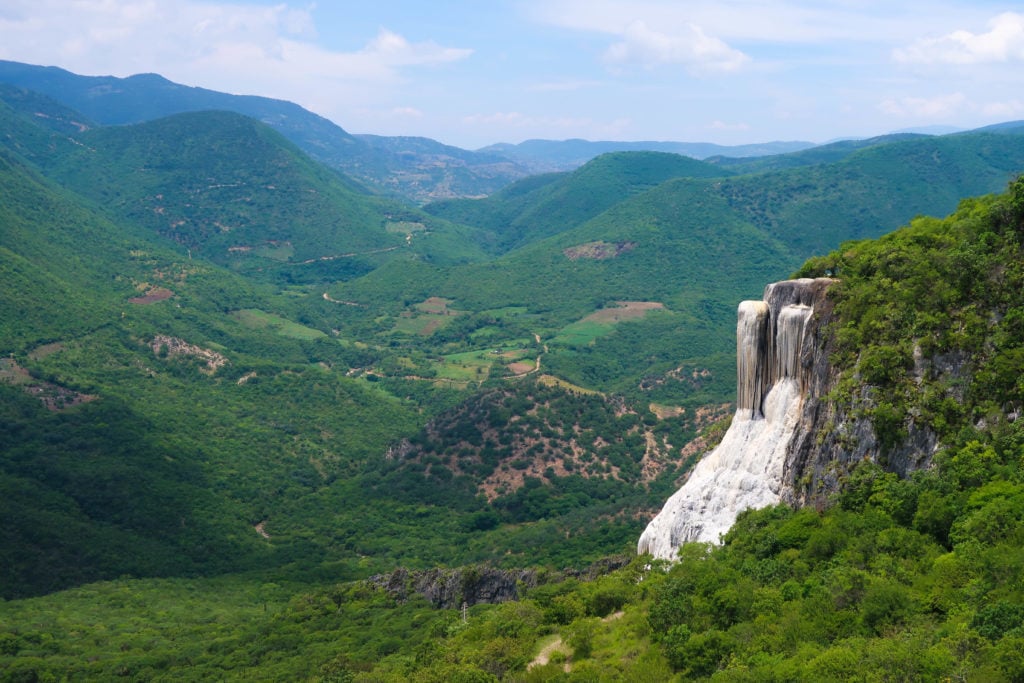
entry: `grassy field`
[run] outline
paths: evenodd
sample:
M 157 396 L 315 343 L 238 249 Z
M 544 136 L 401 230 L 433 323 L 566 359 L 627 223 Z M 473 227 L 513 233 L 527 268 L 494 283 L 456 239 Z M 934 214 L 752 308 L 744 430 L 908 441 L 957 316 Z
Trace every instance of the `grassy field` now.
M 389 233 L 402 234 L 411 234 L 417 232 L 425 231 L 426 227 L 423 223 L 410 221 L 394 221 L 386 223 L 385 227 L 385 231 Z
M 281 242 L 276 242 L 266 243 L 253 249 L 251 253 L 256 256 L 282 262 L 286 262 L 291 260 L 295 253 L 295 249 L 291 242 L 285 241 Z
M 578 321 L 564 327 L 551 341 L 554 344 L 570 346 L 585 346 L 593 343 L 597 338 L 609 334 L 618 323 L 641 320 L 650 310 L 665 310 L 664 304 L 656 302 L 628 301 L 618 301 L 615 306 L 600 309 Z
M 555 386 L 577 394 L 598 396 L 603 395 L 602 392 L 582 387 L 571 383 L 567 381 L 551 375 L 543 374 L 538 379 L 538 383 L 548 386 Z
M 229 314 L 234 320 L 251 329 L 270 329 L 283 336 L 298 339 L 311 340 L 328 336 L 323 332 L 294 322 L 279 316 L 257 309 L 240 309 Z

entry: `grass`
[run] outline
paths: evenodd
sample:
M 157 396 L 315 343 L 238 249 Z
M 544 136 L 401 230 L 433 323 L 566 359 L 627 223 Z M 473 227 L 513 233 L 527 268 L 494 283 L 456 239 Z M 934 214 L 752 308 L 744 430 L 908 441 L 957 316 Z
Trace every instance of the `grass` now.
M 428 336 L 448 323 L 450 319 L 446 317 L 432 315 L 410 316 L 397 317 L 392 331 L 396 333 L 412 335 Z
M 441 297 L 429 297 L 423 301 L 413 305 L 399 316 L 392 330 L 393 333 L 424 336 L 428 336 L 446 325 L 455 317 L 465 312 L 448 308 L 452 301 Z
M 249 329 L 269 329 L 282 336 L 304 340 L 312 340 L 327 336 L 324 332 L 294 322 L 280 316 L 257 309 L 242 309 L 230 313 L 230 317 Z
M 422 222 L 403 221 L 395 221 L 386 223 L 385 230 L 387 233 L 406 234 L 411 234 L 415 232 L 425 231 L 426 227 Z
M 439 297 L 430 297 L 423 301 L 413 306 L 414 309 L 424 313 L 436 315 L 456 315 L 458 312 L 452 310 L 447 307 L 453 302 L 449 299 Z
M 486 380 L 489 376 L 493 364 L 496 358 L 490 351 L 472 351 L 445 356 L 442 362 L 434 365 L 439 378 L 468 382 L 478 382 Z
M 294 247 L 290 242 L 286 242 L 266 243 L 253 249 L 251 253 L 255 256 L 282 262 L 287 262 L 291 260 L 295 253 Z
M 609 334 L 619 322 L 640 321 L 650 310 L 664 310 L 664 305 L 657 302 L 625 301 L 618 301 L 615 306 L 599 309 L 580 320 L 564 327 L 551 341 L 555 344 L 570 346 L 584 346 L 592 344 L 597 338 Z
M 582 387 L 571 383 L 567 381 L 552 375 L 545 374 L 538 377 L 538 382 L 547 386 L 555 386 L 574 393 L 585 395 L 603 395 L 602 392 Z

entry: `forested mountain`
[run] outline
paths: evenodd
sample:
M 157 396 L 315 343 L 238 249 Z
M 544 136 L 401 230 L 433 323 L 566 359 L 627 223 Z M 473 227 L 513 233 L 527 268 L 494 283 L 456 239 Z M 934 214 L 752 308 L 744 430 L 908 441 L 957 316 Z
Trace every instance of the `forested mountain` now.
M 345 279 L 363 273 L 405 250 L 444 264 L 474 259 L 484 255 L 473 247 L 472 229 L 458 229 L 399 202 L 365 195 L 340 176 L 309 159 L 274 131 L 250 118 L 226 112 L 204 112 L 181 114 L 144 124 L 97 128 L 66 134 L 47 131 L 9 110 L 5 115 L 10 129 L 24 132 L 7 143 L 54 180 L 94 202 L 113 219 L 147 229 L 215 263 L 295 280 Z
M 482 148 L 480 152 L 498 153 L 521 164 L 535 173 L 569 171 L 601 155 L 616 152 L 656 152 L 677 154 L 699 159 L 723 156 L 733 158 L 757 157 L 773 155 L 781 155 L 815 147 L 814 143 L 797 141 L 784 142 L 780 141 L 745 145 L 726 146 L 709 143 L 699 143 L 656 141 L 625 142 L 621 141 L 593 141 L 574 139 L 565 141 L 545 140 L 529 140 L 516 144 L 501 143 Z
M 686 544 L 672 567 L 642 557 L 582 574 L 497 574 L 480 567 L 429 573 L 397 571 L 368 582 L 333 582 L 320 588 L 240 578 L 146 581 L 121 579 L 41 598 L 3 603 L 2 660 L 9 677 L 108 676 L 379 681 L 492 680 L 867 680 L 1020 679 L 1024 520 L 1022 516 L 1021 343 L 1024 242 L 1024 183 L 1018 180 L 1006 194 L 965 201 L 947 220 L 920 218 L 881 240 L 852 243 L 804 265 L 799 274 L 840 276 L 830 295 L 835 300 L 832 355 L 845 396 L 876 398 L 903 420 L 926 422 L 943 437 L 932 466 L 901 479 L 876 463 L 864 462 L 849 475 L 840 493 L 824 507 L 795 510 L 783 505 L 743 514 L 720 546 Z M 913 379 L 921 361 L 957 364 L 957 382 L 940 388 L 931 377 L 923 392 Z M 498 591 L 511 601 L 496 605 L 476 601 L 482 590 Z M 881 412 L 873 418 L 879 431 L 895 424 Z M 480 515 L 472 521 L 482 531 L 495 521 Z
M 358 195 L 254 120 L 227 113 L 181 114 L 151 123 L 62 135 L 8 108 L 3 167 L 3 367 L 5 512 L 4 575 L 4 597 L 33 594 L 118 575 L 198 575 L 299 564 L 306 571 L 331 562 L 335 576 L 359 576 L 403 562 L 424 565 L 489 560 L 520 564 L 538 562 L 535 538 L 573 528 L 576 540 L 551 547 L 550 561 L 572 565 L 628 542 L 638 523 L 611 503 L 628 498 L 630 511 L 652 505 L 647 484 L 662 471 L 669 487 L 678 466 L 665 444 L 655 475 L 619 479 L 603 468 L 607 457 L 588 448 L 596 469 L 586 474 L 564 472 L 559 501 L 534 501 L 527 511 L 512 509 L 523 479 L 493 498 L 463 493 L 476 482 L 443 480 L 424 497 L 405 484 L 423 478 L 423 470 L 401 468 L 386 454 L 404 438 L 414 438 L 425 421 L 458 401 L 532 352 L 536 343 L 523 331 L 501 340 L 505 350 L 442 329 L 462 314 L 440 302 L 409 302 L 419 318 L 396 316 L 403 326 L 382 325 L 365 337 L 339 320 L 336 311 L 360 307 L 324 295 L 323 282 L 353 275 L 327 258 L 304 264 L 355 247 L 392 255 L 405 266 L 466 259 L 472 233 L 408 208 L 389 215 L 387 202 Z M 524 379 L 511 390 L 525 401 L 558 400 L 567 412 L 580 402 L 569 390 Z M 587 407 L 597 426 L 614 419 L 620 404 L 600 396 Z M 427 344 L 402 343 L 431 326 L 438 332 Z M 233 257 L 235 245 L 263 249 L 266 253 Z M 690 430 L 681 424 L 669 427 L 678 446 Z M 479 530 L 475 519 L 493 514 L 496 523 Z M 609 516 L 596 524 L 586 513 L 599 509 Z
M 1021 129 L 871 141 L 750 168 L 652 152 L 607 154 L 570 173 L 528 177 L 485 199 L 448 201 L 419 209 L 367 194 L 256 119 L 225 111 L 184 112 L 136 124 L 108 126 L 36 92 L 0 89 L 0 570 L 0 677 L 372 680 L 551 680 L 568 675 L 628 680 L 711 677 L 761 681 L 774 671 L 813 680 L 847 677 L 853 665 L 907 679 L 1019 677 L 1020 553 L 1021 272 L 1022 188 L 1018 179 L 1006 195 L 964 198 L 1004 189 L 1024 165 Z M 679 567 L 663 572 L 608 556 L 631 551 L 642 528 L 700 454 L 721 436 L 735 389 L 735 304 L 793 272 L 836 276 L 833 360 L 840 382 L 834 398 L 868 419 L 884 443 L 897 444 L 911 425 L 926 424 L 942 439 L 931 468 L 900 480 L 881 460 L 854 470 L 821 509 L 775 508 L 743 516 L 722 547 L 686 546 Z M 952 386 L 918 371 L 929 363 L 957 369 Z M 555 663 L 525 669 L 544 643 Z M 421 140 L 405 140 L 421 154 L 450 153 Z M 913 218 L 954 210 L 950 219 Z
M 560 175 L 549 174 L 529 178 L 515 183 L 492 196 L 481 200 L 452 200 L 433 203 L 425 207 L 429 213 L 491 232 L 493 236 L 492 249 L 500 254 L 573 228 L 637 194 L 647 191 L 670 179 L 682 177 L 698 178 L 719 177 L 728 174 L 711 165 L 681 155 L 653 152 L 603 154 L 573 172 Z
M 381 138 L 374 136 L 354 136 L 332 122 L 293 103 L 264 97 L 235 95 L 174 83 L 156 74 L 141 74 L 123 78 L 108 76 L 82 76 L 54 67 L 44 67 L 0 60 L 0 82 L 44 94 L 104 125 L 119 125 L 145 122 L 180 113 L 215 110 L 232 111 L 258 120 L 272 127 L 313 158 L 333 168 L 343 171 L 379 192 L 410 198 L 419 202 L 455 196 L 478 196 L 489 193 L 514 180 L 526 176 L 530 171 L 507 157 L 458 149 L 423 139 L 412 145 L 409 138 Z

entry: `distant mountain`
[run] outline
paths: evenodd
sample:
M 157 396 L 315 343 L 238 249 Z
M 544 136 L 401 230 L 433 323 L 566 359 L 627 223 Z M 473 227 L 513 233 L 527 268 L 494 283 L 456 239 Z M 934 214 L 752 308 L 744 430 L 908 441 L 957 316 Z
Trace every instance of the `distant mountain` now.
M 365 143 L 375 154 L 339 162 L 346 172 L 359 177 L 375 178 L 377 184 L 396 194 L 423 200 L 434 200 L 470 196 L 486 196 L 508 185 L 510 181 L 529 175 L 527 168 L 503 155 L 469 151 L 424 137 L 357 135 L 357 139 Z M 377 166 L 371 169 L 359 165 L 376 162 Z
M 1024 120 L 1017 120 L 995 124 L 978 129 L 978 131 L 985 132 L 1019 134 L 1024 128 Z
M 423 139 L 415 145 L 408 144 L 410 139 L 398 138 L 391 142 L 354 137 L 336 124 L 293 103 L 265 97 L 235 95 L 175 83 L 157 74 L 141 74 L 123 78 L 108 76 L 81 76 L 56 67 L 45 67 L 0 60 L 0 82 L 44 94 L 103 125 L 117 125 L 145 122 L 179 113 L 208 110 L 234 111 L 259 120 L 275 129 L 312 157 L 359 180 L 377 191 L 410 198 L 418 202 L 448 197 L 484 195 L 511 181 L 528 175 L 529 171 L 512 160 L 461 150 Z
M 702 160 L 713 156 L 752 157 L 786 153 L 814 147 L 814 143 L 797 141 L 791 142 L 776 142 L 731 146 L 725 146 L 709 143 L 643 141 L 639 142 L 591 141 L 580 139 L 571 139 L 562 141 L 544 140 L 529 140 L 516 144 L 501 143 L 482 148 L 480 152 L 497 153 L 514 160 L 536 173 L 571 170 L 602 154 L 613 152 L 638 151 L 652 151 L 679 154 Z
M 433 203 L 424 207 L 429 213 L 489 231 L 493 234 L 493 251 L 501 253 L 569 229 L 584 222 L 632 196 L 647 191 L 672 178 L 686 177 L 697 178 L 719 177 L 731 173 L 719 167 L 681 155 L 659 152 L 620 152 L 601 155 L 572 172 L 534 176 L 514 183 L 492 196 L 482 200 L 457 199 Z
M 390 257 L 425 256 L 440 263 L 480 257 L 467 233 L 395 200 L 371 196 L 306 156 L 276 132 L 252 118 L 221 110 L 178 114 L 150 122 L 57 133 L 51 131 L 52 117 L 27 116 L 0 106 L 0 119 L 11 134 L 6 143 L 55 181 L 95 202 L 112 219 L 147 229 L 214 262 L 267 276 L 276 273 L 289 280 L 346 279 L 367 272 Z M 37 96 L 31 109 L 46 104 Z
M 783 278 L 807 258 L 850 240 L 876 237 L 919 214 L 952 210 L 963 197 L 999 190 L 1024 168 L 1024 136 L 975 133 L 939 137 L 913 136 L 844 153 L 839 161 L 754 173 L 714 177 L 715 165 L 690 160 L 691 170 L 667 165 L 654 174 L 649 164 L 664 158 L 650 152 L 602 156 L 569 175 L 550 175 L 524 180 L 487 199 L 442 202 L 425 207 L 426 211 L 494 233 L 514 247 L 493 261 L 445 269 L 385 267 L 335 289 L 331 296 L 380 305 L 403 292 L 451 298 L 454 306 L 476 311 L 525 306 L 533 329 L 552 338 L 544 366 L 575 383 L 665 401 L 715 400 L 711 396 L 732 386 L 735 358 L 719 354 L 734 333 L 734 302 L 760 294 L 764 282 Z M 578 344 L 560 331 L 568 320 L 582 320 L 621 301 L 651 301 L 665 305 L 658 313 Z M 716 381 L 690 384 L 679 380 L 680 355 Z M 626 179 L 646 165 L 648 185 Z
M 945 135 L 964 131 L 965 129 L 959 127 L 947 125 L 926 125 L 924 126 L 918 126 L 901 129 L 892 132 L 892 134 L 898 134 L 907 133 L 931 135 Z
M 864 139 L 844 139 L 794 152 L 749 158 L 729 156 L 718 156 L 706 158 L 706 162 L 717 165 L 734 173 L 746 173 L 779 170 L 839 161 L 859 150 L 880 145 L 928 137 L 927 135 L 907 133 L 899 133 Z

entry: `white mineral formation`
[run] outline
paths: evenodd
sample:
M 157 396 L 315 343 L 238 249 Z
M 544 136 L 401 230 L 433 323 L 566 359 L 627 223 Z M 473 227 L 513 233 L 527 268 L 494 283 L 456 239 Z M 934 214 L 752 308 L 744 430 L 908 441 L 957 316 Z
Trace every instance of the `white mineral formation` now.
M 667 501 L 659 515 L 650 522 L 638 542 L 638 553 L 650 553 L 657 558 L 674 559 L 680 545 L 689 541 L 719 542 L 720 536 L 732 526 L 739 512 L 749 508 L 759 508 L 778 503 L 783 483 L 783 472 L 790 445 L 800 423 L 804 381 L 801 354 L 804 336 L 813 312 L 811 286 L 814 280 L 795 280 L 768 285 L 764 301 L 744 301 L 739 305 L 737 331 L 737 410 L 730 427 L 719 445 L 698 462 L 685 484 Z

